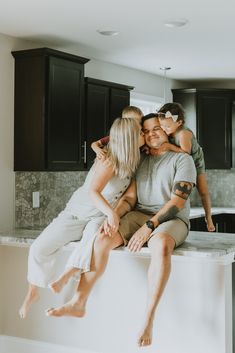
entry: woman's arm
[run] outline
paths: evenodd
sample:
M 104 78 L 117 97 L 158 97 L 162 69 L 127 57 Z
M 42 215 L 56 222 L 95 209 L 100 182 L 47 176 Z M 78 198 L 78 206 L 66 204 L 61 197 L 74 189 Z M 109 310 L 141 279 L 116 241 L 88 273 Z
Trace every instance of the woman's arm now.
M 117 231 L 119 224 L 119 218 L 116 212 L 112 208 L 105 198 L 101 194 L 102 191 L 114 174 L 113 168 L 109 160 L 101 161 L 97 159 L 92 181 L 91 182 L 89 190 L 91 198 L 94 204 L 103 214 L 107 216 L 109 226 L 112 231 Z
M 120 218 L 133 209 L 136 203 L 137 199 L 136 181 L 134 180 L 133 179 L 131 183 L 123 195 L 120 199 L 114 210 L 118 216 Z M 107 224 L 107 220 L 105 220 L 103 224 L 100 228 L 101 233 L 103 231 L 110 236 L 112 236 L 112 232 L 109 231 L 109 225 Z
M 137 196 L 136 181 L 134 180 L 133 179 L 131 183 L 123 195 L 120 199 L 116 207 L 115 206 L 115 211 L 118 215 L 120 218 L 133 209 L 135 205 L 137 200 Z

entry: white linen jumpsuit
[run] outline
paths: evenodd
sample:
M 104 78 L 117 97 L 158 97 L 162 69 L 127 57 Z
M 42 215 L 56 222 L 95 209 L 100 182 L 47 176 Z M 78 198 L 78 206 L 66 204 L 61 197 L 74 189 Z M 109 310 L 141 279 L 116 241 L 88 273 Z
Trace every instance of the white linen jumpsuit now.
M 30 248 L 28 262 L 28 282 L 37 286 L 45 288 L 54 280 L 56 261 L 60 249 L 66 244 L 72 241 L 76 241 L 81 240 L 80 246 L 76 247 L 70 257 L 66 266 L 79 268 L 83 272 L 89 271 L 93 244 L 97 230 L 103 222 L 105 218 L 104 214 L 95 207 L 89 195 L 89 188 L 92 178 L 95 177 L 96 164 L 95 162 L 88 174 L 82 187 L 75 191 L 67 204 L 65 209 L 48 225 L 33 243 Z M 119 199 L 130 184 L 130 177 L 122 179 L 114 175 L 102 191 L 102 195 L 112 207 L 115 207 Z

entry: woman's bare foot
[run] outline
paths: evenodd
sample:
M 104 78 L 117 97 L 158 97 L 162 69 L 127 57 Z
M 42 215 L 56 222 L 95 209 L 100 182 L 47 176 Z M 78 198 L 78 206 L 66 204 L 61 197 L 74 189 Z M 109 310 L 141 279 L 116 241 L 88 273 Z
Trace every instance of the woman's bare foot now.
M 82 317 L 85 315 L 85 307 L 82 306 L 77 303 L 74 303 L 72 300 L 61 307 L 57 308 L 51 308 L 46 310 L 46 315 L 49 316 L 54 316 L 59 317 L 63 316 Z
M 138 341 L 138 345 L 141 347 L 151 345 L 152 341 L 152 334 L 153 324 L 152 322 L 150 323 L 144 327 L 139 336 Z
M 19 315 L 22 319 L 26 318 L 27 315 L 30 308 L 32 304 L 39 300 L 39 296 L 38 289 L 36 288 L 32 288 L 34 289 L 29 289 L 29 290 L 20 309 L 19 311 Z
M 205 219 L 207 226 L 208 231 L 211 232 L 215 231 L 215 227 L 213 223 L 213 221 L 211 217 L 207 217 L 209 218 L 205 218 Z

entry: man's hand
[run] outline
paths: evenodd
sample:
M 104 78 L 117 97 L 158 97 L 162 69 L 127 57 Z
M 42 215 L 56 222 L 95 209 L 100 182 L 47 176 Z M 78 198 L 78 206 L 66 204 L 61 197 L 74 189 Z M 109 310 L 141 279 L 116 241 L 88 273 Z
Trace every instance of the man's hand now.
M 130 252 L 139 252 L 144 244 L 145 243 L 147 242 L 150 237 L 151 233 L 152 233 L 151 229 L 150 229 L 144 224 L 139 230 L 134 233 L 129 242 L 127 246 Z

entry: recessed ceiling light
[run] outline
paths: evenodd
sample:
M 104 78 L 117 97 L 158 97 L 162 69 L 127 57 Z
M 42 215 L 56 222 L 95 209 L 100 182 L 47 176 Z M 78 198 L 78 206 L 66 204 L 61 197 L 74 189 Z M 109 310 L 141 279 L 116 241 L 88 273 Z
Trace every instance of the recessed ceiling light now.
M 188 20 L 186 19 L 172 19 L 165 21 L 164 24 L 167 28 L 168 27 L 172 28 L 185 26 L 188 22 Z
M 97 30 L 98 33 L 105 36 L 115 36 L 119 34 L 119 33 L 118 31 L 110 30 Z

